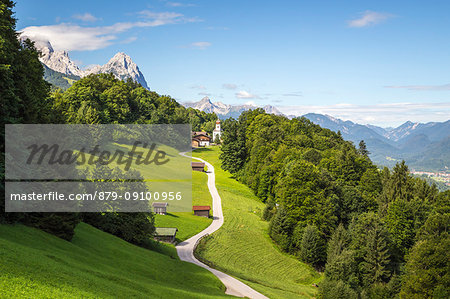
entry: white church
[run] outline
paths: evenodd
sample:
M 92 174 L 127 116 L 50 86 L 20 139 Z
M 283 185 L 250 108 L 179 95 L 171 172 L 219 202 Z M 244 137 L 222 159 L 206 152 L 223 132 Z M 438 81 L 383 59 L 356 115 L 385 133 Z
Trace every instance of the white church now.
M 212 141 L 215 142 L 216 138 L 217 135 L 220 140 L 221 138 L 221 133 L 220 120 L 217 120 L 215 125 L 215 129 L 213 131 L 213 137 Z

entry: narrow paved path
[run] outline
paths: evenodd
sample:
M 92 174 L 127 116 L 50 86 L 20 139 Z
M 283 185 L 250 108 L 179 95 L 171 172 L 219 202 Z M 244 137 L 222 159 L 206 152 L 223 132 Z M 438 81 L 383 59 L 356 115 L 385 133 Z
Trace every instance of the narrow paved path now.
M 208 187 L 213 200 L 213 220 L 210 226 L 196 235 L 176 245 L 176 249 L 179 257 L 182 261 L 186 261 L 195 264 L 208 270 L 218 277 L 226 287 L 226 294 L 232 295 L 240 297 L 245 297 L 257 299 L 262 298 L 268 298 L 240 281 L 222 272 L 212 268 L 204 264 L 195 258 L 193 252 L 198 241 L 203 237 L 216 231 L 223 225 L 224 219 L 222 210 L 221 199 L 215 185 L 215 176 L 214 167 L 209 163 L 202 159 L 193 157 L 195 159 L 205 163 L 208 169 L 207 173 L 208 177 Z M 185 157 L 192 158 L 183 153 L 179 153 Z

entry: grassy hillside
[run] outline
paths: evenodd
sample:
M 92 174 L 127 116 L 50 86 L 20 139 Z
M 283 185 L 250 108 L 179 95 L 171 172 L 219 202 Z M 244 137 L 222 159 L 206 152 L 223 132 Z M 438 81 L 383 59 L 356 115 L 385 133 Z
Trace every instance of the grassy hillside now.
M 230 174 L 222 170 L 218 158 L 219 148 L 208 148 L 195 151 L 192 155 L 202 158 L 211 163 L 215 167 L 216 175 L 216 185 L 222 200 L 225 221 L 223 227 L 207 239 L 206 244 L 199 247 L 198 255 L 203 259 L 211 262 L 213 266 L 226 272 L 238 278 L 258 291 L 272 298 L 306 298 L 313 297 L 317 289 L 310 284 L 318 281 L 322 278 L 311 267 L 280 251 L 269 238 L 267 233 L 268 223 L 259 218 L 265 205 L 257 199 L 249 188 L 231 178 Z
M 82 222 L 76 229 L 76 234 L 72 241 L 68 242 L 41 231 L 21 225 L 0 225 L 0 298 L 49 298 L 64 297 L 105 298 L 109 297 L 122 298 L 128 297 L 145 298 L 201 298 L 224 297 L 224 286 L 215 276 L 200 267 L 148 250 L 130 244 L 118 238 L 98 230 Z
M 178 241 L 183 241 L 193 236 L 207 227 L 212 223 L 212 219 L 210 219 L 193 215 L 193 212 L 182 212 L 178 213 L 170 213 L 167 215 L 155 215 L 155 226 L 160 227 L 178 227 L 177 238 Z M 207 175 L 208 174 L 194 171 L 192 173 L 192 196 L 193 205 L 208 205 L 212 207 L 212 199 L 207 186 Z

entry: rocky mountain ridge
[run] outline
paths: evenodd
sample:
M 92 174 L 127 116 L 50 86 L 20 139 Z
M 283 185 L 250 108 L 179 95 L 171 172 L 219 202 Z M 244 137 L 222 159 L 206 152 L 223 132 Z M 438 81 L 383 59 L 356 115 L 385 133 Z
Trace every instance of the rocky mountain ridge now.
M 203 111 L 209 113 L 215 113 L 219 118 L 224 119 L 232 117 L 237 119 L 242 112 L 247 110 L 259 108 L 259 107 L 250 104 L 236 105 L 225 104 L 221 102 L 212 102 L 209 97 L 203 97 L 200 101 L 196 102 L 192 102 L 182 103 L 185 107 L 189 107 Z M 282 115 L 282 114 L 275 106 L 267 105 L 262 107 L 266 112 L 271 114 Z
M 145 78 L 136 63 L 133 62 L 130 56 L 122 52 L 119 52 L 112 57 L 104 66 L 96 65 L 87 69 L 83 70 L 72 60 L 71 60 L 67 51 L 55 51 L 49 41 L 37 39 L 38 38 L 29 38 L 35 41 L 35 46 L 42 54 L 40 58 L 40 61 L 51 70 L 67 75 L 81 77 L 81 78 L 91 74 L 112 73 L 117 79 L 124 80 L 130 78 L 134 81 L 140 83 L 144 88 L 149 89 Z M 24 36 L 20 36 L 21 40 L 30 37 Z

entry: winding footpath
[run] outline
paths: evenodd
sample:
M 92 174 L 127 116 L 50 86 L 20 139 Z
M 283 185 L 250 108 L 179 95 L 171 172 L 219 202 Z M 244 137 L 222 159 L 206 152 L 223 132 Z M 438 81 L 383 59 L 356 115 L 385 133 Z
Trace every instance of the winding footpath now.
M 222 272 L 212 268 L 201 262 L 195 258 L 193 253 L 196 245 L 202 237 L 211 234 L 220 228 L 224 224 L 224 219 L 222 210 L 221 199 L 215 185 L 215 177 L 214 166 L 202 159 L 193 157 L 192 158 L 205 163 L 207 167 L 208 183 L 208 187 L 213 200 L 213 221 L 209 227 L 192 237 L 176 245 L 176 249 L 180 260 L 192 263 L 204 268 L 211 272 L 222 281 L 222 282 L 226 287 L 226 294 L 242 297 L 246 297 L 255 299 L 264 298 L 268 298 L 240 281 Z M 183 153 L 179 153 L 183 156 L 191 158 Z

